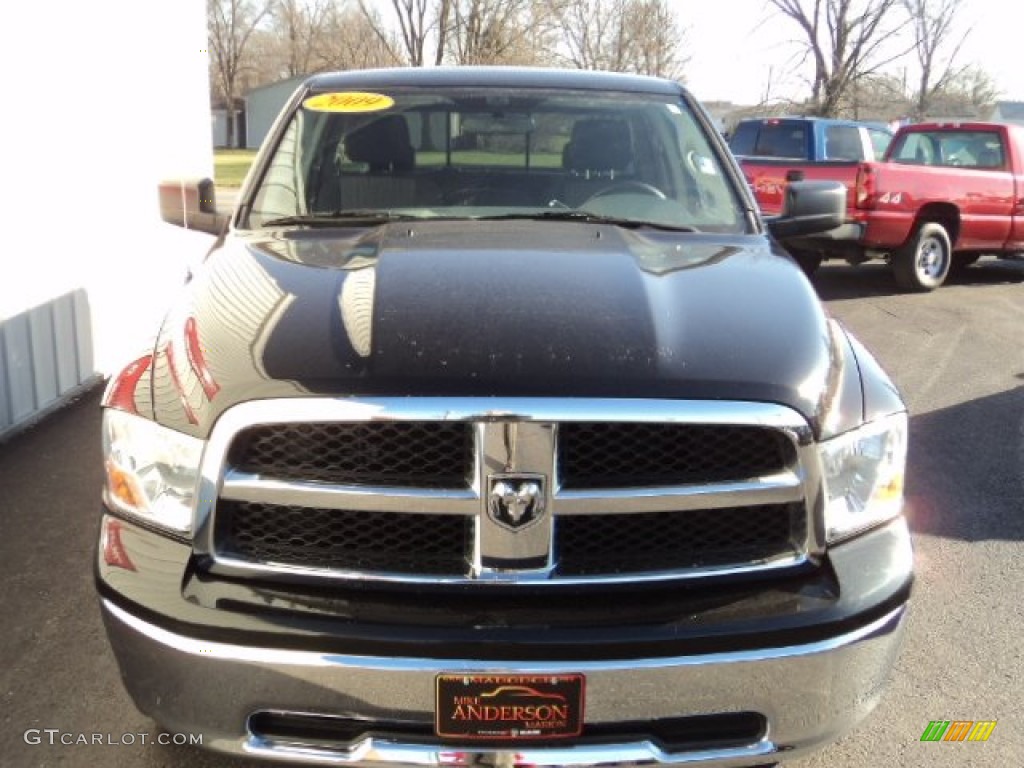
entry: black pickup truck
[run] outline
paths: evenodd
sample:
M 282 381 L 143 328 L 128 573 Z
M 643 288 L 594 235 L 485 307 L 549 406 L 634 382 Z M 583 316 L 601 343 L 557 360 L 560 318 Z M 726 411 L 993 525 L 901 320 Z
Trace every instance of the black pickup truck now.
M 728 149 L 697 102 L 675 82 L 606 73 L 444 68 L 320 74 L 304 84 L 285 109 L 255 162 L 232 217 L 164 320 L 156 344 L 111 380 L 104 399 L 105 488 L 95 572 L 102 613 L 126 685 L 139 709 L 169 731 L 197 734 L 215 750 L 310 764 L 368 766 L 762 766 L 818 748 L 857 724 L 876 704 L 900 644 L 912 581 L 911 541 L 901 512 L 908 420 L 899 394 L 868 352 L 824 312 L 806 278 L 777 242 L 837 226 L 844 213 L 841 186 L 792 183 L 782 216 L 764 221 Z M 167 218 L 217 231 L 205 185 L 191 184 L 164 198 Z

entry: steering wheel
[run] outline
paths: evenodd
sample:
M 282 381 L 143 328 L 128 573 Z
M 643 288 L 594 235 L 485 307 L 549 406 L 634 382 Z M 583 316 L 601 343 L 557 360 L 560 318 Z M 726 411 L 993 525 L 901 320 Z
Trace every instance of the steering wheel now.
M 637 180 L 624 180 L 613 184 L 593 194 L 581 204 L 584 205 L 598 198 L 630 191 L 637 192 L 655 197 L 663 200 L 667 199 L 666 194 L 656 187 L 648 183 Z

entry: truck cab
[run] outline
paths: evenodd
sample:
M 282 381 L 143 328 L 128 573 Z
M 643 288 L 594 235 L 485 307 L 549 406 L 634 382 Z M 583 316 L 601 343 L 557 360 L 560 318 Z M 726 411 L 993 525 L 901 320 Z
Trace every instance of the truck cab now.
M 832 119 L 800 117 L 778 117 L 740 120 L 729 138 L 730 149 L 739 157 L 768 158 L 806 162 L 849 161 L 869 161 L 879 159 L 883 156 L 892 137 L 892 132 L 882 124 Z

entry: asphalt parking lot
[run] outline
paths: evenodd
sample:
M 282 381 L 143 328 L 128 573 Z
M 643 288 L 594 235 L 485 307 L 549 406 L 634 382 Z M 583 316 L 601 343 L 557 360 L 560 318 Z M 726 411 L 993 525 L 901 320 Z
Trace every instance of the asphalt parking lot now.
M 899 295 L 884 267 L 825 266 L 814 281 L 830 309 L 873 350 L 907 396 L 912 416 L 907 510 L 915 537 L 918 578 L 906 644 L 882 706 L 860 728 L 816 757 L 788 764 L 800 768 L 865 768 L 872 766 L 1005 768 L 1024 764 L 1024 669 L 1022 588 L 1024 584 L 1024 264 L 985 260 L 932 295 Z M 248 765 L 187 748 L 140 743 L 156 739 L 157 729 L 136 711 L 123 689 L 102 628 L 92 585 L 91 559 L 97 525 L 100 477 L 98 392 L 94 392 L 0 447 L 1 530 L 0 547 L 2 642 L 0 650 L 0 693 L 3 697 L 0 766 L 229 767 Z M 930 720 L 998 720 L 987 743 L 921 743 L 919 738 Z M 60 734 L 102 734 L 104 741 L 135 741 L 131 744 L 60 744 Z M 52 746 L 45 728 L 60 731 Z

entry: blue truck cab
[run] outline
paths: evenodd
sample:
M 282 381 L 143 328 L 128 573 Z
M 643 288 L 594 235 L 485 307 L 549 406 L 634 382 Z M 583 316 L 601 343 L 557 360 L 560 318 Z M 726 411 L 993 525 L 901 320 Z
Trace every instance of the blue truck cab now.
M 840 161 L 874 161 L 882 157 L 892 137 L 892 132 L 882 124 L 810 117 L 746 118 L 739 122 L 730 137 L 729 144 L 734 154 L 741 157 L 764 157 L 817 162 Z

